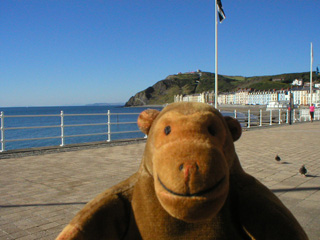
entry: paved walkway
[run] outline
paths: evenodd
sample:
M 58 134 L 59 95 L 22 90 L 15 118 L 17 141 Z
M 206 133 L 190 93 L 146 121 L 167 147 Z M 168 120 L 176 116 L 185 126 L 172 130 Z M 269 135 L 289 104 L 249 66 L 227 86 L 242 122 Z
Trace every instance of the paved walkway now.
M 46 154 L 7 159 L 0 159 L 0 239 L 54 239 L 63 228 L 80 209 L 91 199 L 99 193 L 129 176 L 138 169 L 144 147 L 144 143 L 121 146 L 116 146 Z M 320 122 L 315 122 L 252 130 L 244 132 L 241 139 L 236 144 L 236 149 L 241 162 L 245 170 L 256 177 L 275 192 L 296 217 L 312 240 L 320 239 L 320 156 Z M 297 173 L 302 164 L 306 164 L 309 174 L 306 178 Z M 282 164 L 275 163 L 274 158 L 277 153 L 282 159 Z

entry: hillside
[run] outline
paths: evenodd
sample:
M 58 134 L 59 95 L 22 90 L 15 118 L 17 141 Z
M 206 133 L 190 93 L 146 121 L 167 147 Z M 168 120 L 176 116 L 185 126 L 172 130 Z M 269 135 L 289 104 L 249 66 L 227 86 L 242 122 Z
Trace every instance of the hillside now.
M 159 81 L 152 86 L 144 90 L 139 92 L 134 96 L 133 96 L 126 102 L 125 106 L 135 106 L 150 105 L 170 103 L 173 102 L 174 95 L 180 94 L 184 95 L 189 94 L 200 93 L 206 91 L 214 91 L 215 83 L 215 73 L 203 72 L 196 73 L 183 73 L 174 75 L 170 75 L 163 80 Z M 219 92 L 230 92 L 235 91 L 239 88 L 250 88 L 258 90 L 263 90 L 289 88 L 291 82 L 295 79 L 302 79 L 306 82 L 309 82 L 310 74 L 309 72 L 304 72 L 302 73 L 294 73 L 264 76 L 257 76 L 249 77 L 235 76 L 219 75 L 218 80 L 219 78 L 218 86 Z M 317 76 L 314 75 L 314 80 L 317 80 Z

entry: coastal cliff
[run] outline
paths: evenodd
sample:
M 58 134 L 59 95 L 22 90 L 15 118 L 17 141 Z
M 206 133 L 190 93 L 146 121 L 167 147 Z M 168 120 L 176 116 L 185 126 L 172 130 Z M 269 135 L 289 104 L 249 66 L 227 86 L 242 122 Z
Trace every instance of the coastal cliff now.
M 178 75 L 169 75 L 166 79 L 159 81 L 152 86 L 144 90 L 137 93 L 136 95 L 131 97 L 125 105 L 126 106 L 138 106 L 158 104 L 162 104 L 169 103 L 173 102 L 174 95 L 179 94 L 190 94 L 195 93 L 195 87 L 197 82 L 196 82 L 199 78 L 199 74 L 180 74 Z
M 149 87 L 148 88 L 137 93 L 128 100 L 125 105 L 127 107 L 134 106 L 153 105 L 157 105 L 169 103 L 172 103 L 174 99 L 174 95 L 180 94 L 181 95 L 185 95 L 199 93 L 206 91 L 214 91 L 215 73 L 197 71 L 197 72 L 182 73 L 171 75 Z M 233 76 L 219 75 L 219 80 L 218 84 L 219 92 L 226 92 L 235 91 L 240 88 L 250 88 L 258 90 L 281 89 L 285 89 L 290 87 L 293 80 L 296 79 L 301 79 L 305 82 L 309 81 L 309 72 L 304 72 L 302 73 L 293 73 L 276 75 L 266 76 L 257 76 L 251 77 Z

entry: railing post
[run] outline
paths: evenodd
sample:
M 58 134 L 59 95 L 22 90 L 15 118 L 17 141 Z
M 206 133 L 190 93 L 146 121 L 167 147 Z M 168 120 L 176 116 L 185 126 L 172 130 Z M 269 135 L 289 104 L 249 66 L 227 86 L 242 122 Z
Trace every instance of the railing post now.
M 307 121 L 307 116 L 303 110 L 303 114 L 302 114 L 304 118 L 304 121 Z M 301 115 L 301 110 L 300 113 Z M 308 115 L 308 117 L 309 117 L 309 116 Z
M 65 145 L 64 140 L 64 113 L 62 110 L 60 115 L 61 117 L 61 142 L 60 146 L 64 146 Z
M 250 108 L 248 111 L 248 124 L 247 128 L 250 128 Z
M 269 125 L 272 125 L 272 110 L 270 110 L 270 121 Z
M 279 119 L 278 124 L 281 124 L 281 109 L 279 109 Z
M 298 117 L 300 122 L 302 122 L 302 117 L 301 110 L 300 108 L 298 115 L 299 113 Z
M 237 110 L 235 108 L 234 113 L 234 117 L 236 120 L 237 116 Z
M 262 126 L 262 109 L 260 109 L 260 126 Z
M 1 122 L 1 129 L 0 127 L 1 133 L 1 147 L 0 152 L 6 151 L 5 150 L 5 144 L 4 129 L 4 113 L 5 112 L 1 111 L 1 116 L 0 114 Z
M 108 113 L 107 117 L 108 115 L 108 124 L 107 122 L 108 130 L 108 134 L 107 132 L 108 136 L 107 142 L 109 142 L 111 141 L 111 128 L 110 124 L 111 126 L 110 115 L 110 111 L 109 109 L 107 115 Z

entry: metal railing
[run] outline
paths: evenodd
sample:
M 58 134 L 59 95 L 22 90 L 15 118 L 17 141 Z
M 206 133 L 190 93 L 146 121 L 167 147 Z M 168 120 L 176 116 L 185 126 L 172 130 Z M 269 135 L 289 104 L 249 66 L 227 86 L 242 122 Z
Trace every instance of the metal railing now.
M 81 114 L 65 114 L 62 110 L 60 114 L 33 115 L 5 115 L 4 112 L 0 112 L 1 126 L 0 128 L 1 138 L 0 142 L 1 144 L 0 152 L 6 151 L 6 143 L 12 142 L 25 141 L 39 140 L 54 139 L 60 139 L 61 144 L 60 145 L 61 147 L 66 145 L 64 140 L 67 138 L 82 137 L 103 135 L 107 136 L 107 142 L 111 142 L 111 136 L 114 134 L 137 133 L 141 132 L 140 130 L 124 131 L 111 132 L 111 125 L 136 124 L 136 121 L 132 122 L 111 122 L 111 116 L 113 115 L 117 116 L 130 115 L 139 115 L 139 113 L 111 113 L 109 109 L 107 113 Z M 5 127 L 5 118 L 36 118 L 38 117 L 60 117 L 60 125 L 29 126 L 27 127 Z M 47 128 L 60 128 L 60 136 L 54 136 L 31 138 L 7 139 L 5 132 L 11 130 L 37 129 L 44 129 Z M 65 117 L 82 117 L 84 116 L 107 116 L 107 122 L 97 123 L 73 124 L 65 124 Z M 80 134 L 66 135 L 65 133 L 65 129 L 71 127 L 89 127 L 92 126 L 106 126 L 106 132 Z
M 107 136 L 107 142 L 113 141 L 111 137 L 113 134 L 140 133 L 140 130 L 124 131 L 111 131 L 111 125 L 136 124 L 136 121 L 132 122 L 111 122 L 111 116 L 115 115 L 119 116 L 124 115 L 139 115 L 139 113 L 111 113 L 109 109 L 107 113 L 81 114 L 65 114 L 62 110 L 60 114 L 34 115 L 6 115 L 2 111 L 0 115 L 1 124 L 0 128 L 1 138 L 0 142 L 1 144 L 0 152 L 6 151 L 6 143 L 12 142 L 37 140 L 56 139 L 60 139 L 60 146 L 65 146 L 65 139 L 70 138 L 92 136 L 103 135 Z M 226 112 L 226 115 L 231 115 L 241 123 L 242 127 L 247 128 L 269 126 L 276 124 L 286 124 L 299 122 L 310 121 L 309 109 L 295 109 L 291 111 L 285 110 L 271 110 L 269 111 L 260 109 L 255 111 L 250 109 L 241 109 L 241 111 L 234 110 L 233 112 Z M 29 126 L 27 127 L 5 127 L 5 118 L 35 118 L 37 117 L 60 117 L 60 125 Z M 60 128 L 60 136 L 51 136 L 32 138 L 6 139 L 6 131 L 14 130 L 37 129 L 44 129 L 46 128 Z M 65 124 L 65 117 L 81 117 L 83 116 L 107 116 L 107 122 L 97 123 L 71 124 Z M 65 129 L 71 127 L 89 127 L 92 126 L 106 126 L 106 132 L 76 134 L 68 135 L 65 134 Z M 315 112 L 314 120 L 320 120 L 320 109 L 316 109 Z
M 238 119 L 242 126 L 248 128 L 254 127 L 271 126 L 277 124 L 293 124 L 299 122 L 303 122 L 310 121 L 309 109 L 294 109 L 290 112 L 288 109 L 266 110 L 261 109 L 257 110 L 245 109 L 241 109 L 241 111 L 234 110 L 232 116 Z M 314 115 L 314 120 L 320 120 L 320 109 L 316 109 Z

